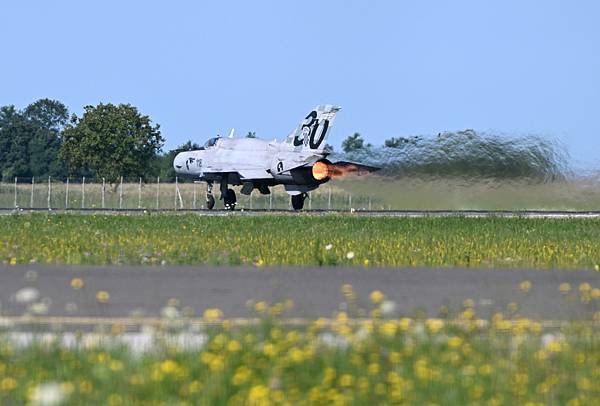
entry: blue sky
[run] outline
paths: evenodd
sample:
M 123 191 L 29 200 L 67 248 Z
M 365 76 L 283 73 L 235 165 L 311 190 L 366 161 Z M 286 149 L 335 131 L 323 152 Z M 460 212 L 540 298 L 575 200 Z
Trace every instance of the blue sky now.
M 21 108 L 41 97 L 61 99 L 74 113 L 80 114 L 84 105 L 102 102 L 131 103 L 160 123 L 169 149 L 191 138 L 199 143 L 218 133 L 226 135 L 233 126 L 239 135 L 251 130 L 266 138 L 284 137 L 316 104 L 333 103 L 342 106 L 329 141 L 337 147 L 346 136 L 357 130 L 372 144 L 381 144 L 388 137 L 427 134 L 470 128 L 509 134 L 537 134 L 562 140 L 575 160 L 598 167 L 600 144 L 600 1 L 340 1 L 95 1 L 23 1 L 3 2 L 1 12 L 0 105 L 14 104 Z

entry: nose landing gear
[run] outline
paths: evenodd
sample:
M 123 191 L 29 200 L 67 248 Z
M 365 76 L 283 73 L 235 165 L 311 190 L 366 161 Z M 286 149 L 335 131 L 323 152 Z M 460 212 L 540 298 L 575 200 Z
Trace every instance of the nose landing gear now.
M 207 185 L 206 204 L 207 209 L 211 210 L 214 208 L 215 204 L 215 199 L 212 192 L 213 187 L 213 183 L 208 181 Z

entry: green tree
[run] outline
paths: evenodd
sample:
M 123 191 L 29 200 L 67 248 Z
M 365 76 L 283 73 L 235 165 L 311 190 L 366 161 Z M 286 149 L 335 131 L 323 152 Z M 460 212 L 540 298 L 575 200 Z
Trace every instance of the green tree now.
M 392 138 L 385 140 L 384 145 L 385 147 L 392 148 L 399 148 L 401 147 L 410 141 L 409 139 L 402 137 L 392 137 Z
M 0 167 L 2 178 L 7 179 L 11 179 L 15 177 L 27 177 L 31 176 L 28 157 L 28 144 L 36 130 L 35 126 L 24 117 L 13 105 L 9 106 L 4 106 L 0 108 Z
M 256 133 L 257 132 L 253 132 L 249 131 L 246 136 L 246 138 L 257 138 Z
M 347 153 L 353 151 L 359 150 L 364 148 L 364 141 L 361 135 L 357 132 L 355 132 L 355 133 L 347 137 L 342 143 L 342 147 L 343 151 Z
M 326 143 L 324 148 L 324 152 L 329 153 L 334 153 L 334 148 L 331 144 L 327 143 Z
M 67 175 L 66 166 L 62 160 L 58 159 L 58 156 L 62 142 L 61 136 L 63 128 L 67 124 L 69 116 L 67 107 L 59 101 L 47 99 L 41 99 L 27 106 L 24 112 L 24 117 L 34 125 L 36 129 L 28 144 L 28 158 L 31 175 L 36 177 L 49 175 L 56 177 L 62 177 Z
M 74 116 L 63 132 L 63 142 L 60 152 L 60 157 L 65 160 L 71 172 L 79 171 L 88 172 L 97 177 L 103 177 L 110 181 L 116 181 L 120 176 L 127 177 L 139 177 L 147 174 L 149 165 L 160 151 L 164 143 L 158 124 L 153 126 L 149 117 L 139 113 L 136 107 L 126 104 L 115 105 L 108 103 L 95 106 L 86 106 L 84 114 L 81 118 Z

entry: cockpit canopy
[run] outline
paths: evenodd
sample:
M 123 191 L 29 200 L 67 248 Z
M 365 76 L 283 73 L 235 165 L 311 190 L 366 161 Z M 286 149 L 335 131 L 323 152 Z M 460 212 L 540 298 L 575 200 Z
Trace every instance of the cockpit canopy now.
M 211 138 L 204 144 L 203 148 L 207 148 L 215 146 L 220 137 L 214 137 L 212 138 Z

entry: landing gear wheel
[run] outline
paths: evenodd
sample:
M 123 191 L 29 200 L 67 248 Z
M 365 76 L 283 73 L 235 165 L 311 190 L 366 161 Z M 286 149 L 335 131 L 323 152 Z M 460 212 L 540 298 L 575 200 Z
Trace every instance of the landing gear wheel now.
M 235 208 L 236 202 L 236 195 L 233 189 L 227 189 L 227 190 L 224 196 L 224 205 L 226 210 L 231 210 L 232 212 Z
M 301 194 L 291 196 L 291 200 L 293 209 L 297 211 L 302 210 L 306 196 L 307 195 L 303 193 L 299 193 Z
M 215 200 L 213 195 L 211 194 L 207 194 L 206 199 L 206 206 L 208 210 L 212 210 L 214 208 L 215 204 Z

